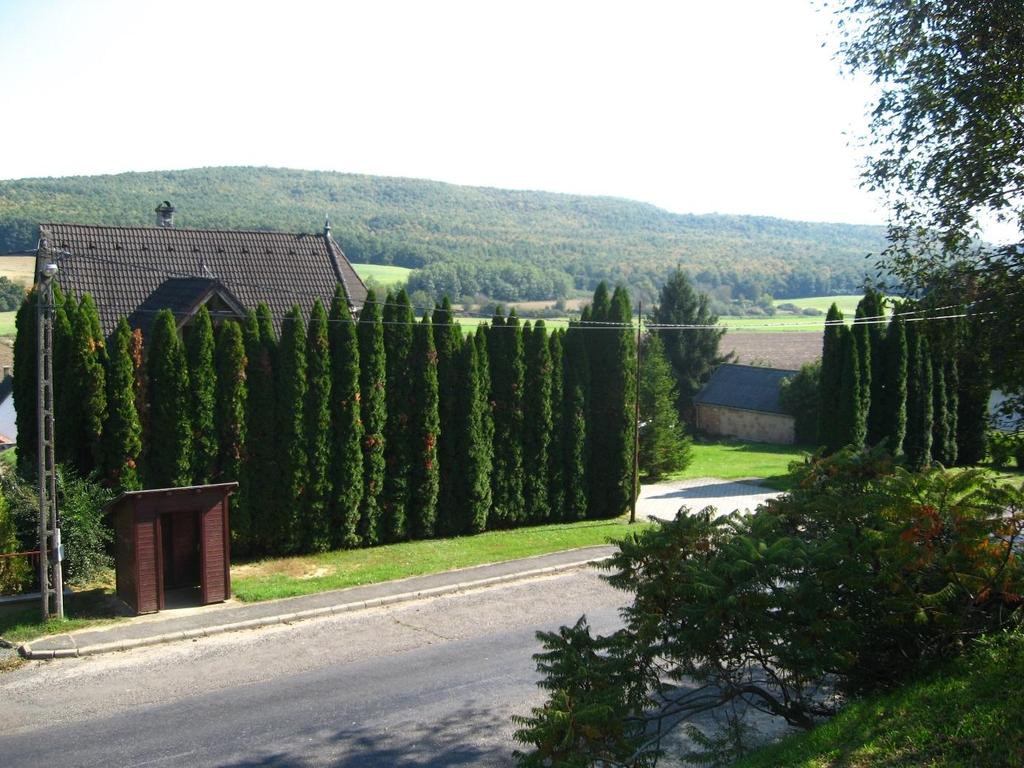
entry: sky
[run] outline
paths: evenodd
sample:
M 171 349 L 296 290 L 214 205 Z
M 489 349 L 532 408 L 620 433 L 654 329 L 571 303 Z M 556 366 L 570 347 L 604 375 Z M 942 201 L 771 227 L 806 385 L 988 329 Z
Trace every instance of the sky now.
M 718 0 L 546 2 L 252 1 L 0 0 L 0 96 L 5 112 L 0 138 L 0 179 L 163 170 L 225 165 L 257 165 L 424 178 L 463 184 L 625 197 L 683 213 L 756 214 L 811 221 L 885 223 L 880 201 L 858 186 L 872 85 L 840 75 L 832 17 L 809 0 Z

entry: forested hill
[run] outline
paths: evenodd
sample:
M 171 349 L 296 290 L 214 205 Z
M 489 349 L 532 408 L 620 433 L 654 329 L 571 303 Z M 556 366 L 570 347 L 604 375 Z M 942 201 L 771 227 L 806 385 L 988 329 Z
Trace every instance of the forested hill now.
M 622 199 L 461 186 L 422 180 L 269 168 L 225 167 L 98 176 L 0 181 L 0 253 L 34 248 L 37 222 L 48 221 L 151 227 L 156 204 L 168 198 L 177 208 L 175 224 L 182 227 L 260 229 L 300 232 L 319 231 L 325 214 L 329 214 L 335 238 L 352 261 L 390 264 L 418 268 L 413 287 L 457 297 L 482 293 L 501 301 L 569 296 L 575 288 L 589 290 L 600 280 L 625 281 L 638 296 L 650 298 L 669 270 L 681 264 L 705 287 L 730 286 L 734 295 L 755 298 L 764 290 L 780 297 L 856 292 L 871 265 L 864 257 L 885 247 L 882 227 L 797 222 L 766 217 L 674 214 L 650 205 Z

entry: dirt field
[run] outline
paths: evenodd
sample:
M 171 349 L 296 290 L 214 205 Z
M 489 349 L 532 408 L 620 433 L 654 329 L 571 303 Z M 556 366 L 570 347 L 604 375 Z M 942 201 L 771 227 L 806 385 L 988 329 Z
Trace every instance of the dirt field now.
M 782 369 L 797 370 L 805 363 L 810 362 L 820 357 L 823 332 L 781 332 L 777 333 L 730 331 L 723 338 L 720 345 L 722 352 L 736 352 L 738 363 L 763 365 Z

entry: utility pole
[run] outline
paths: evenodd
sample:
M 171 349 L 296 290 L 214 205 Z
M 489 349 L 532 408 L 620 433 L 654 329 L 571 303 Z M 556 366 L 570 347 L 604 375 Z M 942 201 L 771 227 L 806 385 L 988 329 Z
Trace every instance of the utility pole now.
M 41 238 L 36 260 L 37 279 L 37 379 L 38 453 L 38 481 L 40 560 L 39 569 L 42 617 L 44 621 L 50 618 L 64 619 L 62 565 L 63 553 L 56 502 L 56 470 L 54 440 L 54 399 L 52 361 L 53 351 L 53 324 L 54 304 L 53 279 L 58 270 L 45 235 Z
M 640 417 L 640 374 L 642 354 L 641 349 L 642 303 L 638 301 L 637 320 L 637 336 L 636 340 L 637 358 L 635 378 L 635 403 L 634 426 L 633 475 L 633 490 L 630 514 L 630 524 L 636 523 L 636 504 L 639 493 L 639 439 Z

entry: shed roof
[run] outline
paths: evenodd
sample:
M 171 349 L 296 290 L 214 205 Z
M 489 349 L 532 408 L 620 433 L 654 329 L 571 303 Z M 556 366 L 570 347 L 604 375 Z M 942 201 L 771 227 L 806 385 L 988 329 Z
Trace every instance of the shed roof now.
M 191 292 L 193 299 L 198 286 L 195 282 L 166 286 L 168 280 L 215 280 L 246 309 L 253 309 L 261 302 L 267 302 L 277 325 L 295 303 L 308 312 L 316 298 L 329 305 L 339 281 L 343 286 L 353 309 L 361 308 L 366 296 L 366 288 L 329 232 L 318 234 L 289 234 L 276 232 L 96 226 L 57 223 L 40 225 L 40 237 L 60 253 L 57 280 L 63 290 L 78 297 L 87 292 L 95 299 L 104 334 L 112 333 L 119 318 L 130 316 L 161 290 L 178 294 Z
M 693 399 L 696 404 L 714 405 L 767 413 L 786 414 L 779 402 L 780 385 L 783 380 L 795 375 L 796 371 L 734 364 L 722 364 L 715 371 L 709 380 Z

